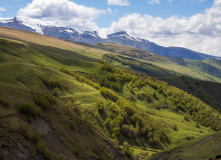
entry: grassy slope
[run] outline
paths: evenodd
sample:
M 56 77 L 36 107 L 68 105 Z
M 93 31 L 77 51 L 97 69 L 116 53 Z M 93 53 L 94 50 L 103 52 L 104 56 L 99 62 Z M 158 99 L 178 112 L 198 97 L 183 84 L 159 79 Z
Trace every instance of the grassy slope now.
M 149 159 L 153 160 L 161 160 L 166 159 L 170 160 L 175 159 L 179 159 L 198 160 L 203 160 L 214 159 L 217 157 L 215 156 L 221 155 L 221 133 L 219 132 L 215 134 L 209 134 L 195 139 L 186 143 L 182 143 L 180 144 L 175 148 L 174 148 L 162 153 L 158 153 L 154 155 L 154 156 Z
M 199 98 L 203 101 L 212 106 L 217 108 L 221 108 L 221 98 L 220 100 L 221 92 L 221 85 L 220 83 L 205 81 L 200 80 L 191 78 L 192 77 L 188 77 L 182 76 L 184 77 L 177 76 L 173 76 L 175 77 L 161 77 L 160 79 L 167 82 L 168 84 L 173 85 L 181 89 L 186 91 L 191 94 Z
M 189 76 L 203 80 L 218 82 L 221 82 L 221 79 L 205 72 L 200 69 L 196 68 L 190 68 L 186 66 L 183 66 L 172 63 L 165 63 L 153 62 L 154 65 L 164 68 L 180 73 L 184 75 Z
M 211 65 L 220 69 L 221 69 L 221 62 L 219 60 L 215 60 L 207 59 L 203 61 L 203 62 Z
M 70 123 L 70 115 L 66 112 L 62 110 L 62 106 L 69 100 L 73 101 L 74 106 L 78 106 L 82 113 L 89 113 L 92 117 L 98 108 L 95 105 L 97 98 L 107 101 L 100 95 L 99 91 L 83 83 L 78 82 L 75 78 L 72 77 L 60 72 L 57 68 L 63 67 L 73 71 L 89 72 L 98 76 L 102 75 L 104 76 L 109 74 L 108 72 L 101 70 L 101 64 L 97 63 L 95 59 L 91 59 L 87 57 L 81 56 L 82 52 L 76 49 L 78 47 L 80 48 L 85 46 L 76 46 L 76 43 L 64 42 L 55 38 L 43 37 L 47 43 L 38 42 L 38 44 L 34 44 L 35 40 L 37 42 L 42 36 L 36 34 L 3 28 L 4 31 L 0 30 L 0 35 L 10 38 L 5 32 L 10 31 L 9 35 L 15 35 L 13 39 L 24 39 L 22 43 L 26 44 L 27 48 L 22 48 L 22 53 L 18 49 L 15 53 L 13 50 L 8 51 L 6 46 L 7 55 L 3 52 L 0 53 L 1 58 L 0 69 L 1 75 L 0 80 L 1 88 L 0 97 L 9 101 L 11 106 L 7 112 L 12 112 L 18 114 L 17 106 L 24 102 L 28 102 L 33 103 L 31 91 L 40 90 L 46 90 L 51 93 L 51 90 L 44 86 L 39 78 L 43 73 L 61 80 L 63 85 L 59 92 L 59 96 L 63 102 L 60 108 L 53 107 L 50 111 L 50 116 L 43 112 L 41 116 L 45 121 L 50 122 L 50 126 L 58 127 L 56 131 L 58 136 L 68 138 L 72 132 L 68 129 L 67 134 L 59 131 L 63 129 L 62 123 Z M 195 122 L 191 121 L 191 122 L 184 121 L 184 113 L 182 112 L 177 113 L 174 110 L 175 105 L 168 99 L 164 100 L 164 96 L 157 94 L 158 99 L 151 97 L 152 102 L 141 101 L 136 98 L 136 103 L 139 108 L 152 115 L 152 116 L 164 121 L 167 128 L 167 134 L 172 144 L 165 144 L 165 147 L 172 147 L 182 142 L 189 141 L 186 136 L 197 137 L 208 134 L 208 129 L 204 127 L 198 128 L 194 127 Z M 105 52 L 101 50 L 90 48 L 90 57 L 98 57 Z M 166 101 L 170 108 L 157 110 L 154 103 L 165 104 Z M 155 90 L 150 87 L 145 87 L 140 90 L 135 88 L 135 93 L 142 91 L 147 91 L 150 95 Z M 104 121 L 100 122 L 93 118 L 93 123 L 106 132 L 106 129 L 103 125 Z M 125 85 L 124 92 L 120 95 L 126 98 L 130 98 L 131 94 Z M 141 153 L 143 148 L 137 148 L 136 145 L 134 147 L 138 157 L 144 154 L 146 157 L 146 153 Z M 100 135 L 94 140 L 99 141 L 99 145 L 103 146 L 99 136 L 106 138 L 100 132 L 95 130 Z M 178 132 L 171 129 L 172 123 L 176 123 L 178 127 Z M 64 120 L 60 122 L 56 119 L 58 112 L 62 118 L 64 115 Z M 69 144 L 63 144 L 71 147 L 72 140 L 69 142 L 70 138 L 62 141 Z M 103 156 L 110 157 L 114 155 L 105 150 Z M 82 153 L 86 153 L 84 147 L 80 145 L 81 141 L 78 143 L 81 147 Z M 81 157 L 93 156 L 93 151 Z M 150 155 L 155 152 L 149 151 L 151 148 L 147 147 L 147 151 Z M 3 126 L 3 132 L 9 133 Z M 11 126 L 16 128 L 21 124 L 19 122 L 16 126 Z M 52 147 L 48 142 L 47 144 L 48 148 Z M 88 139 L 90 141 L 89 145 L 95 142 Z M 73 113 L 73 118 L 78 116 L 74 113 Z M 72 151 L 76 149 L 76 146 L 70 150 Z M 18 95 L 21 98 L 15 99 Z M 54 48 L 57 44 L 59 48 Z M 29 144 L 30 148 L 35 148 Z M 44 142 L 47 143 L 47 137 Z M 96 136 L 94 135 L 85 135 L 88 136 Z M 53 148 L 51 152 L 55 152 Z M 20 117 L 16 120 L 19 121 Z M 96 53 L 102 53 L 99 55 Z M 43 66 L 37 64 L 39 64 L 45 65 Z M 82 142 L 85 144 L 88 142 Z M 132 140 L 126 139 L 128 141 Z
M 76 79 L 61 72 L 55 68 L 36 65 L 36 62 L 38 63 L 55 66 L 59 63 L 61 67 L 66 66 L 76 69 L 81 62 L 78 60 L 74 60 L 75 63 L 68 65 L 53 60 L 53 58 L 48 58 L 44 63 L 45 58 L 38 58 L 42 56 L 51 57 L 46 54 L 38 53 L 35 51 L 31 51 L 23 46 L 21 48 L 13 46 L 7 41 L 1 40 L 1 51 L 0 76 L 0 99 L 9 102 L 10 107 L 6 108 L 0 103 L 1 114 L 0 119 L 1 145 L 1 158 L 5 156 L 9 159 L 15 159 L 19 157 L 29 157 L 34 155 L 37 159 L 42 157 L 36 150 L 35 144 L 31 140 L 31 136 L 35 134 L 37 130 L 42 134 L 42 141 L 47 147 L 53 155 L 53 158 L 57 158 L 64 155 L 68 159 L 75 159 L 79 158 L 86 159 L 113 159 L 114 156 L 120 158 L 125 159 L 124 151 L 121 153 L 120 148 L 114 150 L 113 146 L 107 137 L 88 122 L 87 122 L 79 116 L 74 113 L 71 109 L 66 107 L 65 103 L 69 100 L 73 100 L 73 105 L 79 107 L 83 111 L 87 109 L 91 110 L 95 104 L 94 98 L 103 98 L 97 90 L 85 84 L 79 83 Z M 37 119 L 33 119 L 31 123 L 27 122 L 26 116 L 20 115 L 18 109 L 19 105 L 27 102 L 33 104 L 33 92 L 38 91 L 45 91 L 51 93 L 53 90 L 45 86 L 42 82 L 41 77 L 43 74 L 57 79 L 61 79 L 62 85 L 59 94 L 61 101 L 57 100 L 57 104 L 52 104 L 48 112 L 42 111 Z M 96 71 L 97 64 L 92 64 L 95 62 L 83 61 L 84 67 L 80 67 L 82 71 L 88 71 L 87 66 Z M 15 147 L 19 145 L 21 150 L 25 148 L 29 149 L 22 155 L 18 155 Z M 73 132 L 69 126 L 71 122 L 77 122 L 77 127 Z M 42 125 L 43 130 L 49 130 L 50 133 L 41 132 L 39 128 Z M 57 117 L 62 117 L 62 119 L 58 119 Z M 22 49 L 22 54 L 20 51 Z
M 88 57 L 96 58 L 100 58 L 103 54 L 110 52 L 106 51 L 100 50 L 93 47 L 88 47 L 88 45 L 79 45 L 79 43 L 76 43 L 72 41 L 69 41 L 56 38 L 53 38 L 30 32 L 17 30 L 8 28 L 0 27 L 0 37 L 5 38 L 21 41 L 25 43 L 25 44 L 29 46 L 30 42 L 31 43 L 37 44 L 45 46 L 53 47 L 65 50 L 76 52 L 80 54 L 85 55 Z
M 142 62 L 152 63 L 153 65 L 182 74 L 188 76 L 194 77 L 203 80 L 219 82 L 221 82 L 220 72 L 220 61 L 216 60 L 217 61 L 209 60 L 202 61 L 197 61 L 179 58 L 169 57 L 165 57 L 151 53 L 150 52 L 137 49 L 130 47 L 117 44 L 99 43 L 95 46 L 97 46 L 108 51 L 111 51 L 119 54 L 124 56 L 133 58 Z
M 173 147 L 182 142 L 188 141 L 187 136 L 191 136 L 196 137 L 201 136 L 208 133 L 208 129 L 205 127 L 198 128 L 194 127 L 195 123 L 196 122 L 190 121 L 185 121 L 184 118 L 185 113 L 181 111 L 178 112 L 174 111 L 175 106 L 173 102 L 168 98 L 166 98 L 163 96 L 159 94 L 157 94 L 157 98 L 152 97 L 151 95 L 151 100 L 149 102 L 145 101 L 140 101 L 137 97 L 135 101 L 138 107 L 151 115 L 156 118 L 165 122 L 165 124 L 167 127 L 167 134 L 170 140 L 171 140 L 171 144 L 168 145 L 168 147 Z M 141 89 L 136 89 L 134 90 L 135 94 L 136 94 L 140 92 L 146 92 L 152 95 L 152 94 L 155 90 L 149 86 L 148 86 Z M 128 88 L 125 87 L 124 95 L 121 95 L 128 99 L 132 95 L 131 94 L 128 89 Z M 165 104 L 165 100 L 169 107 L 165 109 L 161 108 L 162 109 L 156 109 L 155 103 L 161 106 Z M 175 123 L 178 127 L 178 131 L 176 131 L 172 130 L 172 124 Z

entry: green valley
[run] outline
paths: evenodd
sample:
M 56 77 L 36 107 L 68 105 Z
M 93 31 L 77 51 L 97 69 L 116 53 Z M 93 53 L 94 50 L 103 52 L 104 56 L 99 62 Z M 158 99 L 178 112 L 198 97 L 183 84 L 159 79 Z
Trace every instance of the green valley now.
M 220 147 L 221 114 L 218 109 L 220 106 L 219 91 L 213 93 L 214 88 L 220 88 L 220 61 L 214 60 L 194 61 L 160 56 L 149 52 L 114 44 L 99 43 L 94 46 L 41 35 L 29 32 L 0 27 L 0 159 L 56 159 L 60 160 L 69 159 L 170 159 L 178 158 L 193 159 L 204 159 L 213 158 L 221 154 Z M 200 154 L 203 150 L 205 154 Z M 214 82 L 206 82 L 209 80 Z

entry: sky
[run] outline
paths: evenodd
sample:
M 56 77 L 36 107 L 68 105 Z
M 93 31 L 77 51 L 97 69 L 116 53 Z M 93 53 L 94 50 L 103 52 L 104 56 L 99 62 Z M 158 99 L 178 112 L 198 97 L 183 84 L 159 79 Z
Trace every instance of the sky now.
M 0 0 L 0 17 L 5 18 L 9 18 L 17 16 L 30 18 L 39 22 L 38 23 L 62 26 L 68 26 L 84 30 L 99 31 L 100 35 L 103 36 L 120 31 L 125 31 L 132 35 L 140 37 L 163 46 L 172 46 L 183 47 L 211 55 L 221 56 L 221 0 Z

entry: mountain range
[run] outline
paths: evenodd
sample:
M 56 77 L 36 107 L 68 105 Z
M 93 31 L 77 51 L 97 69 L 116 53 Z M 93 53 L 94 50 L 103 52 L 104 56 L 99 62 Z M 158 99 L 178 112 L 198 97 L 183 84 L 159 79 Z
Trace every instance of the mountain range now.
M 199 60 L 212 59 L 221 60 L 221 58 L 219 57 L 209 55 L 193 51 L 185 48 L 177 47 L 164 47 L 156 44 L 147 40 L 131 35 L 124 31 L 119 32 L 107 35 L 106 38 L 102 38 L 97 31 L 85 31 L 79 30 L 75 28 L 69 27 L 51 26 L 47 24 L 42 24 L 39 22 L 34 21 L 33 19 L 29 19 L 24 17 L 15 17 L 13 18 L 4 18 L 0 19 L 0 26 L 13 28 L 16 29 L 34 32 L 45 35 L 50 36 L 66 39 L 78 42 L 82 42 L 94 45 L 95 44 L 99 42 L 112 43 L 116 43 L 124 45 L 133 47 L 155 53 L 156 54 L 166 56 L 183 58 L 195 60 Z

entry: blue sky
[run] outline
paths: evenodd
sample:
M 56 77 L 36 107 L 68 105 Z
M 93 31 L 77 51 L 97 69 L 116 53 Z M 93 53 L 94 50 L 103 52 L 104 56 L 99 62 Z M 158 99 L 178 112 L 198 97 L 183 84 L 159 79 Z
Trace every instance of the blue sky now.
M 174 46 L 183 47 L 207 54 L 221 56 L 221 0 L 0 0 L 0 17 L 7 18 L 17 16 L 26 18 L 26 22 L 35 23 L 63 26 L 68 26 L 84 30 L 95 30 L 99 32 L 101 36 L 120 31 L 125 31 L 132 35 L 140 37 L 156 43 L 163 46 Z
M 161 0 L 151 3 L 151 0 L 128 0 L 129 4 L 127 5 L 119 6 L 121 5 L 109 5 L 107 1 L 105 0 L 69 0 L 80 5 L 83 5 L 87 7 L 93 7 L 98 9 L 103 10 L 111 9 L 113 13 L 111 14 L 104 14 L 95 19 L 95 21 L 100 28 L 106 28 L 110 26 L 113 21 L 117 21 L 119 18 L 128 14 L 137 13 L 143 14 L 147 14 L 156 17 L 167 18 L 173 15 L 175 15 L 189 17 L 197 13 L 199 13 L 203 12 L 206 8 L 210 8 L 213 4 L 213 0 L 175 0 L 171 1 L 165 0 Z M 12 17 L 16 16 L 20 8 L 24 8 L 27 4 L 32 2 L 32 0 L 0 0 L 0 6 L 4 11 L 0 11 L 1 17 L 6 18 Z

